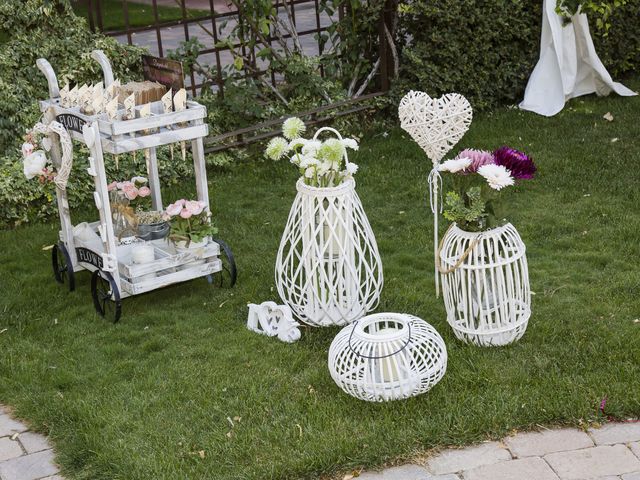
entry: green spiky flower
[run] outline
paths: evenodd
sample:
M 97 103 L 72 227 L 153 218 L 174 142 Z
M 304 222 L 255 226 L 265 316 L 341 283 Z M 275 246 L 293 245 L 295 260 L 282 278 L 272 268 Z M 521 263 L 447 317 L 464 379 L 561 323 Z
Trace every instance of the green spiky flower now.
M 269 141 L 265 151 L 266 156 L 271 159 L 275 161 L 279 160 L 288 152 L 289 148 L 289 144 L 285 138 L 279 137 L 275 137 Z
M 286 120 L 283 124 L 282 130 L 284 135 L 286 139 L 293 140 L 298 138 L 306 131 L 306 127 L 304 123 L 300 118 L 296 117 L 291 117 Z

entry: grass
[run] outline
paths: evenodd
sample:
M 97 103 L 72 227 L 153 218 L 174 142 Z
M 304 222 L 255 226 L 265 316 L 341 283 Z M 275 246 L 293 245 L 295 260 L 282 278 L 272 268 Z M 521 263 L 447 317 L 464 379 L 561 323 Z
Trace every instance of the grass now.
M 103 25 L 103 31 L 111 31 L 124 30 L 126 27 L 122 0 L 101 0 Z M 136 3 L 128 1 L 129 27 L 141 27 L 155 24 L 155 20 L 153 8 L 151 4 Z M 158 5 L 157 9 L 159 22 L 164 22 L 178 20 L 182 19 L 182 10 L 178 6 L 173 7 Z M 88 18 L 89 16 L 87 3 L 76 0 L 71 2 L 76 15 Z M 196 17 L 209 14 L 208 11 L 187 8 L 187 17 Z
M 295 173 L 289 164 L 249 163 L 210 172 L 210 190 L 222 236 L 235 250 L 240 274 L 235 290 L 215 290 L 202 279 L 125 300 L 123 320 L 115 326 L 95 315 L 89 295 L 89 274 L 78 274 L 76 292 L 69 293 L 51 280 L 49 252 L 42 249 L 56 238 L 56 224 L 34 225 L 1 233 L 0 403 L 11 405 L 17 415 L 51 437 L 68 479 L 316 479 L 363 467 L 371 468 L 411 457 L 433 447 L 474 442 L 541 425 L 574 424 L 599 420 L 597 405 L 607 396 L 607 413 L 615 417 L 640 416 L 640 275 L 638 271 L 640 228 L 638 169 L 640 98 L 575 99 L 561 114 L 549 119 L 509 108 L 477 118 L 460 146 L 494 147 L 505 143 L 533 154 L 539 166 L 538 178 L 506 194 L 507 211 L 526 243 L 534 298 L 530 327 L 518 345 L 493 349 L 476 348 L 456 342 L 446 322 L 443 302 L 434 295 L 431 244 L 431 218 L 426 205 L 426 176 L 430 166 L 421 151 L 399 130 L 365 137 L 354 161 L 359 162 L 358 189 L 378 241 L 385 269 L 385 286 L 379 311 L 409 312 L 428 320 L 443 336 L 449 351 L 449 369 L 442 382 L 426 395 L 393 404 L 370 404 L 348 397 L 335 386 L 326 369 L 327 350 L 338 329 L 305 329 L 300 342 L 289 345 L 246 331 L 247 303 L 276 299 L 273 270 L 277 247 L 294 193 Z M 614 115 L 613 123 L 602 119 L 606 111 Z

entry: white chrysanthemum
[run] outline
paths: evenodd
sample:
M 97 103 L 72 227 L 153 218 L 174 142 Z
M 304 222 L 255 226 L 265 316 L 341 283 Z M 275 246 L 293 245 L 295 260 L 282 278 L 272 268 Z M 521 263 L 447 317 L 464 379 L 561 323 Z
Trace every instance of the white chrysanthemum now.
M 438 167 L 439 171 L 454 173 L 462 171 L 468 168 L 471 164 L 472 160 L 468 158 L 458 158 L 456 159 L 452 159 L 444 162 Z
M 321 141 L 315 140 L 307 140 L 301 150 L 302 154 L 305 155 L 315 156 L 322 145 Z
M 345 171 L 350 175 L 354 175 L 358 170 L 358 165 L 353 163 L 347 163 Z
M 327 174 L 330 170 L 334 169 L 335 170 L 333 162 L 327 160 L 323 160 L 317 167 L 317 171 L 320 176 Z
M 287 139 L 292 140 L 299 138 L 305 131 L 306 127 L 304 123 L 300 118 L 296 117 L 289 117 L 283 124 L 282 130 L 284 135 Z
M 270 140 L 266 148 L 265 153 L 267 157 L 273 160 L 280 160 L 289 150 L 289 146 L 288 141 L 280 137 L 276 137 Z
M 295 138 L 289 142 L 288 147 L 291 150 L 295 150 L 298 148 L 304 147 L 304 145 L 309 141 L 302 138 Z
M 309 156 L 303 156 L 301 157 L 300 166 L 302 168 L 306 168 L 310 166 L 316 166 L 320 163 L 315 157 Z
M 342 140 L 342 144 L 347 148 L 357 151 L 359 148 L 358 142 L 354 139 L 350 138 L 346 138 Z
M 511 175 L 510 171 L 502 165 L 489 164 L 481 166 L 478 170 L 478 173 L 486 179 L 490 187 L 496 190 L 500 190 L 504 187 L 514 185 L 514 179 Z

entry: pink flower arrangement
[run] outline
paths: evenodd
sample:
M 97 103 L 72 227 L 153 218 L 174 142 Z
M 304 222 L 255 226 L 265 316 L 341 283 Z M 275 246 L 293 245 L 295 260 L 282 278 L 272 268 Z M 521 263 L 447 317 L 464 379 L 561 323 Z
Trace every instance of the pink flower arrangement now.
M 137 176 L 128 181 L 118 182 L 114 181 L 107 185 L 108 192 L 116 191 L 121 192 L 128 200 L 133 201 L 139 197 L 144 198 L 150 196 L 151 192 L 150 188 L 146 184 L 148 180 L 144 177 Z
M 163 220 L 171 222 L 171 238 L 175 241 L 198 242 L 217 233 L 217 229 L 211 223 L 210 218 L 211 214 L 207 210 L 207 203 L 203 201 L 181 199 L 167 206 L 163 216 Z
M 201 214 L 207 206 L 206 202 L 200 201 L 180 199 L 174 203 L 167 206 L 165 213 L 163 216 L 164 220 L 169 220 L 174 217 L 179 216 L 184 219 L 188 219 Z

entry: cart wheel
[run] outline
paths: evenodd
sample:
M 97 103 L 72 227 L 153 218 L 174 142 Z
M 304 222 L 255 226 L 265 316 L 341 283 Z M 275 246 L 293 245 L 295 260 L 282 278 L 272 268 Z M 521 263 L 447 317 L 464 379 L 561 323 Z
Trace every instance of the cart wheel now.
M 61 241 L 60 243 L 54 245 L 52 251 L 52 265 L 54 277 L 56 282 L 62 284 L 67 283 L 70 292 L 75 290 L 75 277 L 71 260 L 68 252 L 65 246 Z
M 212 239 L 220 245 L 221 252 L 219 257 L 222 262 L 222 270 L 212 275 L 209 281 L 219 287 L 225 287 L 230 288 L 235 285 L 237 276 L 237 270 L 233 254 L 229 246 L 221 240 L 217 239 Z
M 99 270 L 95 270 L 92 275 L 91 282 L 91 291 L 94 304 L 97 313 L 106 318 L 112 320 L 114 324 L 120 319 L 121 313 L 121 301 L 119 292 L 111 273 Z

